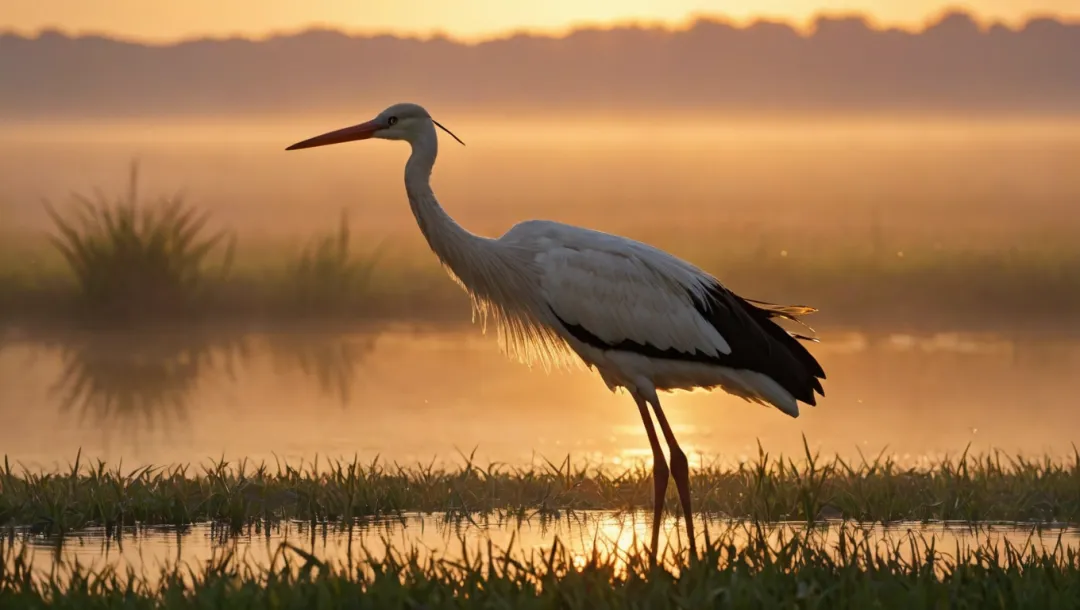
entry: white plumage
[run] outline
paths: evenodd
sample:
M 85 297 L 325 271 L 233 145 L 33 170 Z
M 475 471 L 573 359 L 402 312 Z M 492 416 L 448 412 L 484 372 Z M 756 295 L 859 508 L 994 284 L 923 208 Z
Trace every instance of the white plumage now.
M 540 269 L 539 282 L 543 298 L 558 320 L 547 323 L 559 332 L 578 356 L 596 368 L 610 388 L 624 387 L 632 392 L 721 387 L 730 393 L 752 401 L 774 405 L 789 415 L 798 416 L 797 400 L 769 377 L 752 371 L 686 361 L 651 357 L 629 350 L 606 350 L 576 339 L 558 321 L 580 326 L 610 346 L 626 341 L 689 354 L 697 352 L 714 357 L 733 354 L 727 339 L 695 308 L 693 295 L 704 301 L 709 286 L 718 283 L 709 274 L 682 260 L 639 241 L 555 222 L 534 220 L 518 224 L 499 240 L 531 250 Z
M 725 339 L 694 310 L 691 292 L 703 295 L 705 290 L 704 273 L 666 253 L 628 239 L 552 222 L 533 221 L 519 226 L 502 238 L 517 243 L 530 243 L 536 250 L 536 262 L 542 267 L 541 286 L 544 297 L 557 315 L 565 321 L 583 326 L 604 341 L 613 344 L 628 339 L 660 348 L 691 352 L 698 350 L 710 355 L 731 354 L 731 348 Z
M 523 361 L 562 366 L 584 363 L 596 369 L 610 389 L 628 389 L 638 407 L 653 451 L 655 488 L 652 551 L 655 560 L 659 523 L 669 471 L 646 405 L 651 405 L 670 450 L 670 473 L 675 479 L 688 529 L 691 553 L 695 552 L 686 457 L 676 441 L 659 402 L 657 390 L 720 388 L 743 399 L 773 406 L 795 418 L 799 413 L 798 401 L 816 405 L 815 392 L 824 395 L 819 380 L 825 378 L 822 368 L 798 340 L 807 338 L 786 331 L 771 320 L 776 317 L 794 320 L 813 309 L 753 302 L 735 295 L 709 274 L 691 264 L 647 244 L 614 235 L 550 221 L 531 220 L 517 224 L 496 240 L 475 235 L 458 225 L 439 205 L 429 183 L 438 148 L 436 126 L 445 129 L 416 104 L 395 104 L 378 115 L 374 120 L 318 136 L 290 146 L 290 150 L 371 138 L 407 141 L 413 149 L 405 168 L 405 185 L 411 209 L 430 247 L 453 278 L 467 291 L 481 323 L 494 322 L 506 353 Z

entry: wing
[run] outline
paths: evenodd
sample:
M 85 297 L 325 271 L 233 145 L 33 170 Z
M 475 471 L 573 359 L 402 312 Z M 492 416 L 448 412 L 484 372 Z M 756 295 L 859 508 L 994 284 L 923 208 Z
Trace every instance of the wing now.
M 725 337 L 698 313 L 689 287 L 650 264 L 644 257 L 630 249 L 564 243 L 550 247 L 536 259 L 543 269 L 541 283 L 542 293 L 553 313 L 568 327 L 579 327 L 607 346 L 620 346 L 633 350 L 632 343 L 641 349 L 670 350 L 687 355 L 698 353 L 716 358 L 731 353 L 731 347 Z
M 812 308 L 749 303 L 720 284 L 715 278 L 676 257 L 647 245 L 609 235 L 577 229 L 544 236 L 544 246 L 536 259 L 540 266 L 543 296 L 554 315 L 576 339 L 599 348 L 637 352 L 649 357 L 702 362 L 739 370 L 751 370 L 770 377 L 798 400 L 815 405 L 815 392 L 824 395 L 819 380 L 825 377 L 821 367 L 794 335 L 772 321 L 774 316 L 799 321 L 796 316 L 811 312 Z

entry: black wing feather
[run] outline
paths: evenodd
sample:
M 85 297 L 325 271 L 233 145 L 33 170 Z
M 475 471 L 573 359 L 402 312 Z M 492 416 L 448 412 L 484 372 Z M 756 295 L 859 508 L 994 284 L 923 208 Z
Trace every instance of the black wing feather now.
M 825 379 L 825 373 L 818 362 L 798 340 L 817 341 L 813 338 L 789 332 L 771 319 L 778 317 L 804 324 L 796 317 L 816 310 L 802 306 L 784 306 L 744 299 L 715 282 L 708 290 L 704 300 L 690 293 L 696 309 L 724 338 L 732 349 L 730 354 L 709 355 L 696 349 L 693 353 L 670 348 L 664 349 L 627 339 L 614 343 L 606 342 L 579 325 L 568 323 L 553 312 L 570 334 L 580 341 L 599 349 L 635 352 L 651 358 L 691 361 L 717 365 L 738 370 L 751 370 L 769 376 L 798 400 L 816 406 L 815 392 L 824 397 L 824 392 L 819 379 Z

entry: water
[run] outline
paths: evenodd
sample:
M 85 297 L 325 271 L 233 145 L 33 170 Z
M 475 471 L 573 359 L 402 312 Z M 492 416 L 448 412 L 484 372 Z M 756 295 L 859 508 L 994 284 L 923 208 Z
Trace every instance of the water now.
M 637 411 L 627 394 L 612 395 L 593 372 L 533 370 L 504 358 L 493 338 L 472 327 L 427 328 L 389 327 L 362 332 L 254 334 L 94 335 L 58 335 L 46 341 L 10 335 L 0 346 L 0 449 L 10 458 L 32 467 L 65 467 L 81 448 L 83 457 L 135 465 L 201 462 L 212 458 L 299 461 L 321 457 L 375 459 L 407 464 L 462 461 L 461 454 L 475 450 L 480 462 L 541 463 L 544 457 L 621 464 L 651 455 Z M 828 373 L 825 398 L 817 407 L 805 407 L 799 420 L 719 393 L 676 393 L 663 398 L 670 421 L 692 459 L 732 461 L 756 457 L 759 440 L 768 451 L 801 454 L 804 434 L 812 449 L 849 456 L 886 452 L 908 463 L 961 452 L 969 443 L 974 452 L 993 448 L 1029 454 L 1071 455 L 1080 419 L 1075 403 L 1080 344 L 1076 339 L 1009 338 L 952 334 L 918 336 L 824 330 L 821 343 L 812 346 Z
M 97 527 L 61 538 L 31 535 L 20 532 L 10 534 L 8 544 L 17 549 L 26 549 L 36 574 L 46 577 L 54 567 L 77 561 L 86 569 L 117 568 L 122 578 L 129 568 L 154 584 L 162 568 L 179 564 L 191 566 L 197 572 L 229 555 L 254 567 L 281 566 L 282 543 L 290 544 L 336 567 L 355 569 L 371 558 L 377 562 L 385 557 L 389 546 L 396 553 L 417 552 L 422 564 L 431 559 L 461 563 L 463 556 L 474 560 L 491 550 L 498 554 L 506 552 L 519 561 L 544 561 L 556 540 L 569 551 L 576 566 L 583 566 L 595 552 L 604 561 L 613 560 L 617 570 L 625 568 L 628 557 L 647 553 L 651 517 L 643 512 L 621 513 L 600 511 L 575 513 L 546 519 L 482 519 L 473 523 L 412 514 L 392 519 L 374 520 L 352 528 L 290 523 L 233 535 L 224 528 L 203 524 L 183 528 L 130 528 L 110 536 Z M 1030 544 L 1038 551 L 1053 549 L 1059 542 L 1064 549 L 1080 549 L 1080 530 L 1075 528 L 998 525 L 895 524 L 887 526 L 834 523 L 820 525 L 808 532 L 805 524 L 765 525 L 765 533 L 773 547 L 795 535 L 808 535 L 834 552 L 841 536 L 847 534 L 859 542 L 866 541 L 880 553 L 896 548 L 906 560 L 912 560 L 910 540 L 918 544 L 934 542 L 941 553 L 954 556 L 975 548 L 1024 548 Z M 697 521 L 697 536 L 704 541 L 705 529 L 712 540 L 730 540 L 738 550 L 746 547 L 757 526 L 744 522 L 716 519 Z M 671 517 L 662 526 L 659 544 L 662 557 L 674 568 L 674 553 L 686 552 L 685 530 Z

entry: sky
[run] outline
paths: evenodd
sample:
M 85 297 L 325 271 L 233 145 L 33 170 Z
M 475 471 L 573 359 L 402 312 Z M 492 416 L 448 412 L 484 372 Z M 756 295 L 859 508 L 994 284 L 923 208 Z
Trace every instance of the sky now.
M 56 28 L 73 33 L 99 33 L 147 41 L 165 41 L 195 37 L 240 35 L 255 38 L 278 32 L 292 32 L 312 26 L 328 26 L 358 33 L 387 32 L 425 36 L 437 32 L 465 40 L 476 40 L 520 30 L 559 32 L 578 25 L 638 21 L 678 24 L 696 15 L 723 15 L 739 22 L 763 16 L 805 23 L 819 13 L 867 13 L 878 24 L 916 27 L 948 8 L 961 8 L 987 19 L 1015 23 L 1033 15 L 1051 14 L 1080 19 L 1080 0 L 985 0 L 943 3 L 939 0 L 849 0 L 825 2 L 817 0 L 550 0 L 539 2 L 516 2 L 504 0 L 41 0 L 0 0 L 0 28 L 30 35 L 44 28 Z

